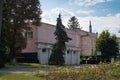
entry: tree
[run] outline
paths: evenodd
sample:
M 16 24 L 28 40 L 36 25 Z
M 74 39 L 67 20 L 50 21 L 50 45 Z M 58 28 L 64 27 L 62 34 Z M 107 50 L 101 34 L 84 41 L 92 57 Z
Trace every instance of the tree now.
M 71 29 L 76 29 L 80 28 L 81 30 L 80 25 L 77 18 L 74 16 L 72 17 L 71 17 L 68 23 L 68 27 Z
M 65 27 L 62 23 L 61 16 L 59 13 L 59 17 L 57 19 L 56 30 L 54 34 L 55 34 L 56 38 L 55 39 L 57 40 L 55 44 L 53 46 L 52 53 L 49 60 L 49 64 L 54 65 L 64 65 L 64 61 L 65 63 L 64 58 L 63 56 L 66 48 L 66 43 L 64 42 L 68 42 L 68 41 L 72 39 L 70 38 L 69 38 L 67 34 L 64 29 L 65 29 Z
M 0 43 L 1 41 L 1 33 L 2 21 L 2 14 L 3 10 L 2 12 L 3 7 L 2 9 L 3 5 L 3 0 L 0 0 Z
M 16 58 L 16 54 L 22 52 L 20 51 L 26 47 L 26 40 L 24 35 L 23 34 L 24 31 L 28 29 L 31 29 L 29 28 L 31 27 L 27 26 L 29 22 L 33 23 L 34 25 L 38 25 L 40 24 L 41 16 L 40 18 L 41 13 L 42 13 L 40 8 L 40 4 L 39 0 L 5 0 L 7 1 L 3 3 L 7 6 L 5 7 L 3 7 L 3 9 L 7 7 L 7 14 L 4 14 L 8 16 L 6 17 L 1 19 L 5 20 L 3 21 L 7 20 L 7 24 L 6 24 L 3 26 L 8 28 L 6 29 L 9 29 L 7 33 L 9 34 L 6 34 L 10 36 L 6 36 L 5 40 L 8 41 L 7 46 L 7 48 L 8 46 L 10 50 L 10 54 L 9 54 L 11 59 L 15 59 Z
M 4 67 L 5 61 L 5 51 L 6 49 L 4 45 L 0 44 L 0 68 Z
M 5 54 L 7 51 L 8 43 L 9 39 L 9 35 L 7 34 L 10 34 L 10 29 L 7 27 L 9 27 L 8 14 L 8 9 L 6 4 L 4 3 L 3 2 L 3 7 L 2 20 L 1 34 L 0 47 L 0 64 L 1 62 L 0 67 L 3 67 L 6 62 L 6 54 Z
M 115 35 L 111 35 L 108 31 L 103 31 L 100 35 L 96 42 L 96 47 L 97 51 L 100 51 L 103 59 L 106 60 L 110 60 L 112 58 L 116 58 L 119 52 L 119 47 L 117 37 Z

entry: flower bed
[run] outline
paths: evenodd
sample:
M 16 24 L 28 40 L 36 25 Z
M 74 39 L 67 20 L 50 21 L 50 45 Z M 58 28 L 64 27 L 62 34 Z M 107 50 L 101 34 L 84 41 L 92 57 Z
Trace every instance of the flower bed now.
M 46 75 L 46 80 L 120 80 L 120 62 L 116 62 L 118 63 L 110 64 L 100 64 L 95 67 L 91 67 L 91 65 L 89 68 L 89 66 L 77 68 L 59 68 L 58 70 L 49 72 L 47 76 Z

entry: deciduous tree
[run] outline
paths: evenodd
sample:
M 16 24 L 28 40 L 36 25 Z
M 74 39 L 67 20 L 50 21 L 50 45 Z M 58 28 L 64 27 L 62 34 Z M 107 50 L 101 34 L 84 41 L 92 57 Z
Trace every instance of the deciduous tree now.
M 74 16 L 72 17 L 71 17 L 68 23 L 69 30 L 70 29 L 76 29 L 80 28 L 81 29 L 80 25 L 77 18 Z
M 110 60 L 110 58 L 116 58 L 119 52 L 119 46 L 117 38 L 115 35 L 111 35 L 108 31 L 103 31 L 100 35 L 96 42 L 96 47 L 97 51 L 100 51 L 102 56 L 104 60 Z
M 11 59 L 15 59 L 17 53 L 20 53 L 22 49 L 24 49 L 26 46 L 26 40 L 24 34 L 23 36 L 23 32 L 29 28 L 30 30 L 30 28 L 31 27 L 27 26 L 29 22 L 34 24 L 35 25 L 39 25 L 40 23 L 41 18 L 40 16 L 42 12 L 40 8 L 40 4 L 39 0 L 5 0 L 4 4 L 6 5 L 7 9 L 7 14 L 4 14 L 8 16 L 4 18 L 3 16 L 2 20 L 7 20 L 7 24 L 4 25 L 4 27 L 8 28 L 9 34 L 7 34 L 9 38 L 8 39 L 6 35 L 6 40 L 8 41 L 7 46 L 8 48 L 9 46 L 10 51 L 10 55 Z M 5 8 L 4 6 L 3 8 Z

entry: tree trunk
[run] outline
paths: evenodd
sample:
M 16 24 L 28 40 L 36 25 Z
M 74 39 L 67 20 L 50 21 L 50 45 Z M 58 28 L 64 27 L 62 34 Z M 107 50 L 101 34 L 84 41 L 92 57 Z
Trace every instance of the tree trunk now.
M 3 4 L 3 0 L 0 0 L 0 44 L 1 42 L 1 34 L 2 22 L 2 16 Z
M 12 58 L 11 61 L 11 62 L 12 65 L 16 65 L 17 61 L 16 62 L 16 58 Z
M 16 65 L 17 61 L 16 60 L 16 46 L 15 48 L 16 42 L 16 36 L 15 38 L 16 34 L 16 25 L 17 27 L 16 22 L 16 18 L 15 16 L 14 23 L 13 29 L 14 27 L 12 37 L 13 42 L 12 40 L 12 42 L 11 55 L 11 63 L 14 65 Z

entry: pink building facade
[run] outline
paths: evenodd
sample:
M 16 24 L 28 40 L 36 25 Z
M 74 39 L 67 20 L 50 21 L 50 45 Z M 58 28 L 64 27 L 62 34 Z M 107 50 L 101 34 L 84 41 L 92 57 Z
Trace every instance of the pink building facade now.
M 51 54 L 52 50 L 52 45 L 56 42 L 54 34 L 55 30 L 55 25 L 53 25 L 45 23 L 41 23 L 41 25 L 40 26 L 36 26 L 30 25 L 31 29 L 32 28 L 30 32 L 32 32 L 32 36 L 28 36 L 32 38 L 28 40 L 27 39 L 27 44 L 28 42 L 26 49 L 25 49 L 21 52 L 26 53 L 35 53 L 37 54 L 37 58 L 39 62 L 39 63 L 43 64 L 47 64 Z M 65 60 L 65 64 L 67 65 L 76 64 L 80 64 L 80 56 L 89 56 L 93 54 L 95 50 L 95 43 L 97 36 L 97 34 L 96 33 L 92 33 L 78 29 L 72 30 L 66 28 L 65 31 L 66 29 L 67 35 L 71 38 L 73 39 L 67 43 L 66 44 L 67 48 L 64 56 Z

